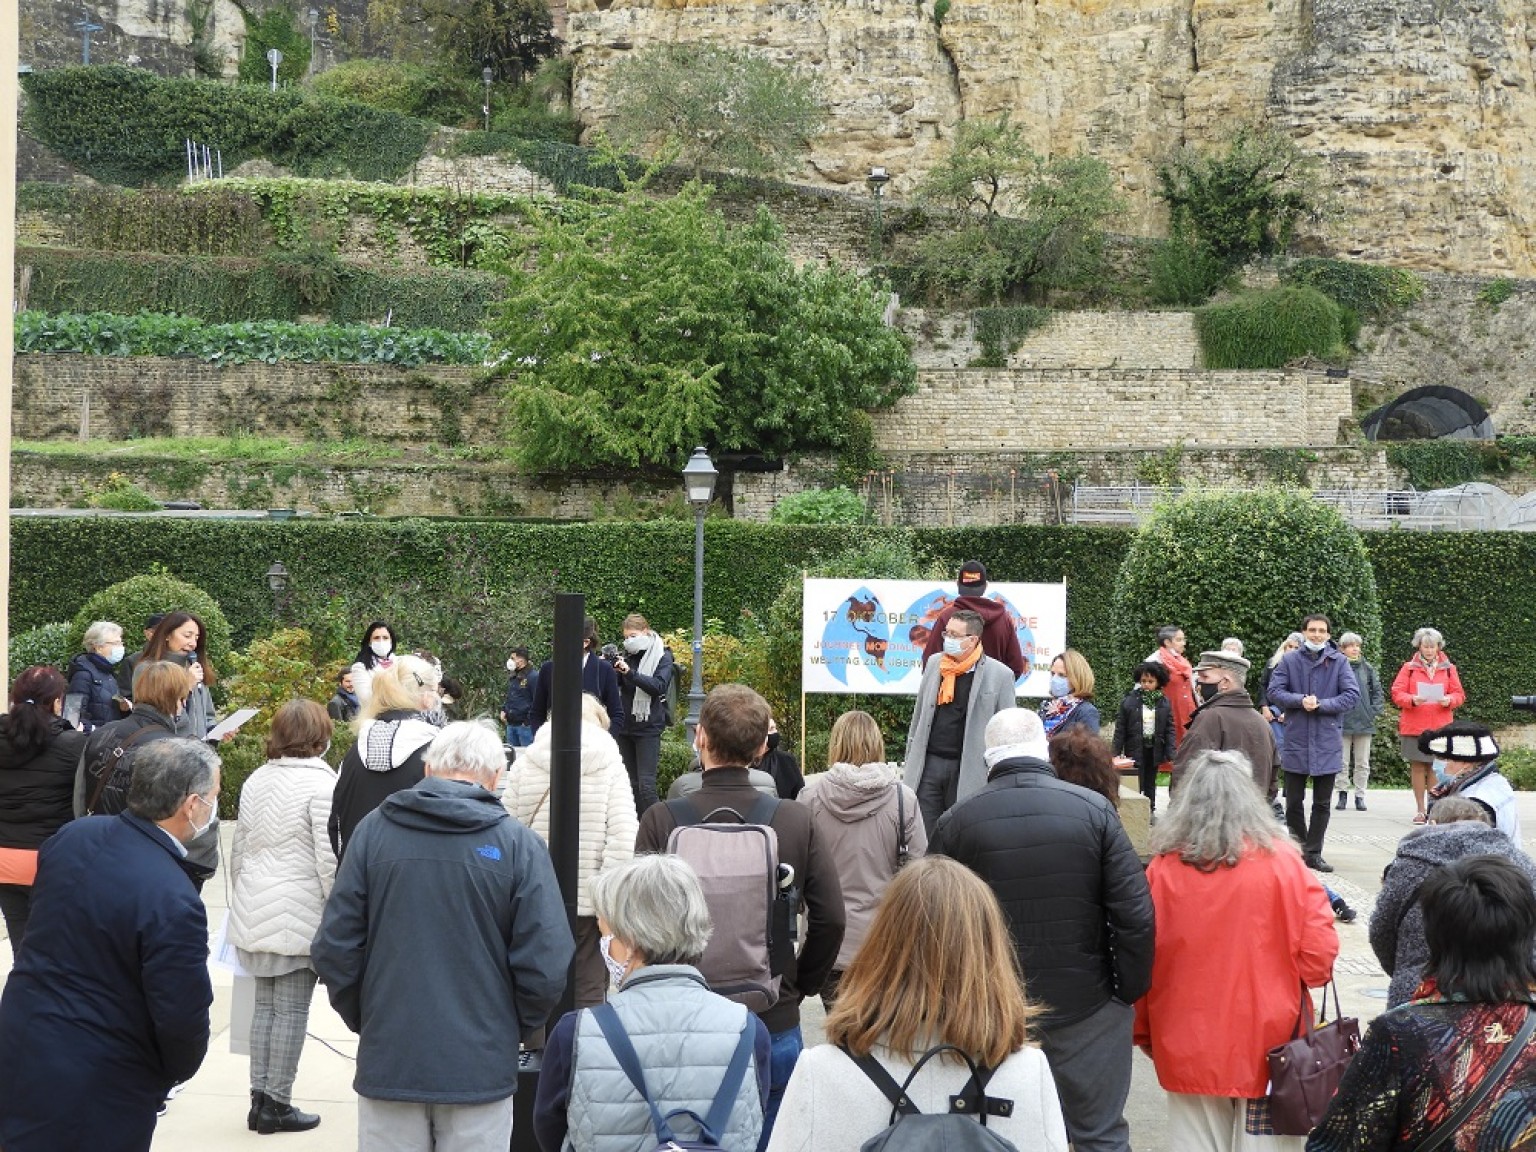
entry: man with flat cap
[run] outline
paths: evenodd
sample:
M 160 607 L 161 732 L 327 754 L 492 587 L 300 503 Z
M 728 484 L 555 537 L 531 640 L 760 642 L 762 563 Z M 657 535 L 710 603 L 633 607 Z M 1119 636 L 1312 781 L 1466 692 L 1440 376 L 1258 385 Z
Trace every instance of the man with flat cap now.
M 973 612 L 982 618 L 981 648 L 986 657 L 1009 666 L 1015 679 L 1027 672 L 1030 666 L 1020 647 L 1016 628 L 1006 606 L 1000 601 L 985 598 L 988 576 L 984 563 L 978 560 L 968 560 L 961 565 L 957 578 L 958 598 L 943 610 L 933 624 L 925 643 L 922 659 L 923 666 L 943 649 L 945 626 L 957 610 Z
M 1500 751 L 1491 729 L 1475 722 L 1458 721 L 1421 733 L 1417 742 L 1418 750 L 1434 759 L 1436 785 L 1429 793 L 1429 805 L 1448 796 L 1458 796 L 1474 801 L 1487 811 L 1496 828 L 1510 838 L 1518 849 L 1521 845 L 1521 831 L 1515 794 L 1510 783 L 1500 772 L 1496 761 Z
M 1196 693 L 1201 702 L 1177 747 L 1169 790 L 1177 786 L 1180 770 L 1196 756 L 1208 750 L 1241 752 L 1249 761 L 1255 782 L 1265 796 L 1272 799 L 1275 794 L 1279 757 L 1269 725 L 1258 712 L 1244 685 L 1251 666 L 1246 658 L 1227 651 L 1202 652 L 1194 669 Z

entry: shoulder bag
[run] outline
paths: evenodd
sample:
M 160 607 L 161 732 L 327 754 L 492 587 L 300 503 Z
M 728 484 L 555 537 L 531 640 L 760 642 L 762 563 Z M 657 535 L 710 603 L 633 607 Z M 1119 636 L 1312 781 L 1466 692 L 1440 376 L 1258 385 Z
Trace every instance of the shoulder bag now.
M 1331 979 L 1323 992 L 1322 1015 L 1317 1026 L 1312 1026 L 1305 982 L 1301 982 L 1298 1021 L 1291 1040 L 1270 1050 L 1267 1055 L 1271 1084 L 1269 1095 L 1271 1126 L 1275 1135 L 1307 1136 L 1321 1120 L 1336 1091 L 1341 1075 L 1360 1047 L 1359 1019 L 1342 1017 L 1335 984 Z M 1326 1021 L 1327 990 L 1334 990 L 1335 1020 Z

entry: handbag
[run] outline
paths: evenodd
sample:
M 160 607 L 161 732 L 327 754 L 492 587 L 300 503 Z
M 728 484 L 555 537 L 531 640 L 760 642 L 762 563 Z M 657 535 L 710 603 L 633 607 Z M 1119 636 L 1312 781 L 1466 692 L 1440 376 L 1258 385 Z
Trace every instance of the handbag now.
M 1301 1000 L 1297 1024 L 1291 1040 L 1270 1050 L 1267 1055 L 1271 1085 L 1268 1096 L 1272 1131 L 1279 1136 L 1307 1136 L 1321 1120 L 1349 1062 L 1359 1050 L 1361 1042 L 1358 1019 L 1342 1017 L 1336 986 L 1331 979 L 1323 992 L 1322 1014 L 1315 1028 L 1311 1022 L 1305 981 L 1301 982 Z M 1328 989 L 1334 992 L 1335 1018 L 1331 1022 L 1326 1019 Z
M 1501 1082 L 1524 1049 L 1536 1028 L 1536 1012 L 1528 1006 L 1524 1023 L 1497 1063 L 1489 1069 L 1476 1087 L 1450 1115 L 1419 1144 L 1414 1148 L 1412 1152 L 1434 1152 L 1443 1146 Z

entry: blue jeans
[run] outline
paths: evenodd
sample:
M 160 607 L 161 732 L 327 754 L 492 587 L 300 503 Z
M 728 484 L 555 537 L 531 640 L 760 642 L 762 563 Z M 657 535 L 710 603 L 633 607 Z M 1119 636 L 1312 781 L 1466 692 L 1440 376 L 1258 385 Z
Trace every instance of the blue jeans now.
M 508 724 L 506 730 L 506 743 L 513 747 L 526 747 L 532 744 L 533 736 L 532 728 L 528 725 L 520 725 Z
M 803 1039 L 800 1025 L 778 1033 L 771 1034 L 770 1077 L 770 1090 L 764 1113 L 764 1123 L 757 1152 L 762 1152 L 766 1149 L 776 1116 L 786 1088 L 803 1048 Z

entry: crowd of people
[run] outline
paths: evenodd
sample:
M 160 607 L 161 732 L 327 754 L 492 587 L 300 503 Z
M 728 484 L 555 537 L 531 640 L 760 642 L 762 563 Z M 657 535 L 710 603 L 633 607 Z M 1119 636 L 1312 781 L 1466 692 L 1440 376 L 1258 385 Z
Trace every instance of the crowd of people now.
M 660 734 L 675 721 L 673 656 L 642 615 L 623 619 L 620 645 L 603 646 L 595 620 L 582 628 L 577 872 L 570 915 L 547 848 L 553 822 L 552 667 L 513 647 L 499 720 L 447 721 L 451 679 L 431 654 L 405 650 L 389 622 L 371 621 L 328 703 L 294 699 L 270 717 L 265 763 L 244 781 L 229 856 L 229 941 L 254 987 L 247 1128 L 261 1135 L 312 1130 L 323 1122 L 293 1099 L 316 984 L 357 1040 L 358 1145 L 363 1149 L 507 1149 L 522 1052 L 542 1053 L 532 1124 L 544 1152 L 646 1152 L 675 1140 L 766 1152 L 945 1146 L 963 1124 L 1020 1149 L 1130 1152 L 1126 1109 L 1136 1048 L 1148 1054 L 1168 1101 L 1169 1144 L 1180 1152 L 1418 1149 L 1536 1149 L 1536 879 L 1493 732 L 1453 716 L 1467 699 L 1439 632 L 1424 627 L 1388 690 L 1354 634 L 1310 614 L 1255 678 L 1239 637 L 1190 658 L 1182 627 L 1163 627 L 1114 708 L 1100 712 L 1094 669 L 1077 649 L 1051 655 L 1047 700 L 1022 709 L 1013 684 L 1027 667 L 975 561 L 935 627 L 899 760 L 873 715 L 849 709 L 832 724 L 825 763 L 806 774 L 780 747 L 768 703 L 746 684 L 714 686 L 694 730 L 695 768 L 659 795 Z M 11 1152 L 81 1146 L 146 1149 L 170 1092 L 196 1072 L 209 1045 L 208 923 L 198 891 L 219 863 L 214 683 L 202 622 L 174 609 L 147 622 L 144 649 L 128 656 L 120 624 L 98 621 L 67 668 L 31 667 L 16 676 L 0 727 L 0 905 L 16 958 L 0 1004 L 0 1146 Z M 1332 813 L 1368 807 L 1372 733 L 1389 698 L 1412 770 L 1416 811 L 1371 914 L 1369 943 L 1392 980 L 1389 1000 L 1310 1137 L 1274 1133 L 1267 1052 L 1293 1038 L 1339 958 L 1337 923 L 1355 914 L 1327 885 L 1323 849 Z M 1120 819 L 1122 777 L 1150 801 L 1155 822 L 1143 857 Z M 806 1050 L 801 1006 L 818 995 L 826 1007 L 825 1042 Z M 337 722 L 356 725 L 338 770 L 326 759 Z M 573 1011 L 551 1019 L 569 981 Z

